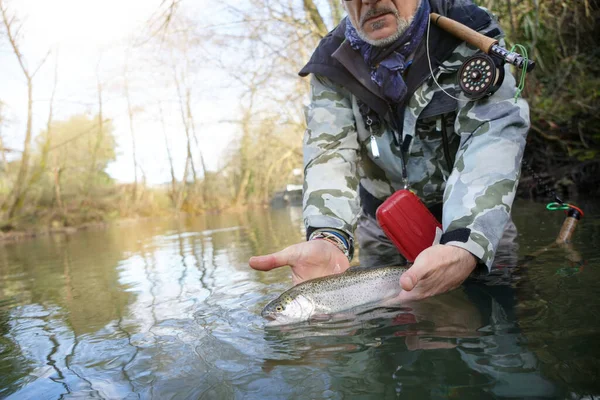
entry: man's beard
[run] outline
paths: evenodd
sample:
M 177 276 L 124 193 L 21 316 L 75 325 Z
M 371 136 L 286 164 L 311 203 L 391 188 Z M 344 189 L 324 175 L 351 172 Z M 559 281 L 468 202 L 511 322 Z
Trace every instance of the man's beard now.
M 386 7 L 382 7 L 377 9 L 370 9 L 361 19 L 357 24 L 356 30 L 359 37 L 368 44 L 378 47 L 384 47 L 394 42 L 402 36 L 402 35 L 411 24 L 414 18 L 414 15 L 407 19 L 402 18 L 399 14 L 397 10 Z M 395 16 L 397 24 L 397 28 L 396 32 L 388 37 L 376 40 L 368 38 L 363 29 L 364 21 L 370 18 L 389 13 Z M 385 21 L 376 21 L 371 23 L 373 30 L 377 30 L 383 28 Z M 417 10 L 419 9 L 422 0 L 417 1 Z

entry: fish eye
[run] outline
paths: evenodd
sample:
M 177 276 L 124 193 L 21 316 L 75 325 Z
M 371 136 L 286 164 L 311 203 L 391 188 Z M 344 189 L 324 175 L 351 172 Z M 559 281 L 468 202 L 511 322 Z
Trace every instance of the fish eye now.
M 277 305 L 275 309 L 276 309 L 277 312 L 280 312 L 284 310 L 284 307 L 281 305 Z

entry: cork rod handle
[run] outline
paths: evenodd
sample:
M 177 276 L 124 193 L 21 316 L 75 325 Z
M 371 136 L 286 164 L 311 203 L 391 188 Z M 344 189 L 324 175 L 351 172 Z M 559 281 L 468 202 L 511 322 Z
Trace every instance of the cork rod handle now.
M 497 39 L 490 38 L 464 25 L 446 17 L 444 17 L 436 13 L 431 13 L 430 18 L 431 22 L 460 39 L 478 48 L 483 52 L 488 53 L 492 46 L 498 43 Z

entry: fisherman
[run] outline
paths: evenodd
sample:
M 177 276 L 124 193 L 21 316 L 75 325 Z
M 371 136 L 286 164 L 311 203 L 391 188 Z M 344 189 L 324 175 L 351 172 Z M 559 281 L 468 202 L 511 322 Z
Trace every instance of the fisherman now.
M 487 36 L 500 39 L 504 36 L 492 15 L 469 0 L 349 0 L 343 2 L 347 17 L 322 40 L 300 75 L 310 75 L 311 91 L 304 142 L 304 189 L 303 214 L 308 240 L 268 255 L 252 257 L 248 263 L 256 270 L 268 270 L 287 265 L 291 266 L 294 283 L 344 271 L 349 268 L 354 251 L 355 229 L 361 267 L 376 267 L 405 264 L 405 260 L 377 223 L 375 212 L 386 198 L 408 185 L 443 224 L 443 234 L 439 242 L 422 251 L 399 281 L 403 290 L 400 300 L 420 299 L 455 289 L 470 275 L 489 272 L 505 229 L 515 230 L 510 218 L 529 124 L 529 109 L 524 99 L 515 100 L 516 85 L 507 65 L 504 82 L 492 96 L 470 102 L 458 91 L 457 72 L 463 62 L 478 51 L 429 22 L 429 13 L 434 12 L 459 22 Z

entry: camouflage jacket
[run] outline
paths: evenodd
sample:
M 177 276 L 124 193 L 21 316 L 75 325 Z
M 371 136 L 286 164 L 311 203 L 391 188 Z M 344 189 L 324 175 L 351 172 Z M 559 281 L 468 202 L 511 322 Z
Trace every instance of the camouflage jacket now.
M 515 101 L 515 81 L 506 65 L 506 76 L 499 90 L 491 96 L 477 101 L 467 101 L 463 94 L 459 94 L 456 74 L 464 60 L 478 51 L 431 24 L 429 35 L 430 68 L 425 37 L 416 51 L 413 62 L 405 77 L 409 94 L 402 104 L 388 104 L 370 78 L 368 67 L 344 38 L 345 25 L 344 21 L 323 39 L 300 75 L 312 74 L 310 104 L 307 109 L 307 128 L 304 140 L 304 220 L 308 234 L 318 228 L 333 228 L 342 231 L 352 240 L 359 213 L 365 210 L 365 203 L 379 203 L 404 186 L 401 157 L 403 153 L 406 164 L 408 184 L 427 205 L 443 202 L 442 224 L 444 233 L 442 243 L 465 248 L 490 269 L 513 203 L 529 124 L 529 108 L 524 100 Z M 489 13 L 466 0 L 430 0 L 432 11 L 459 21 L 491 37 L 502 38 L 502 33 Z M 444 93 L 432 78 L 431 70 L 442 88 L 462 100 L 458 101 Z

